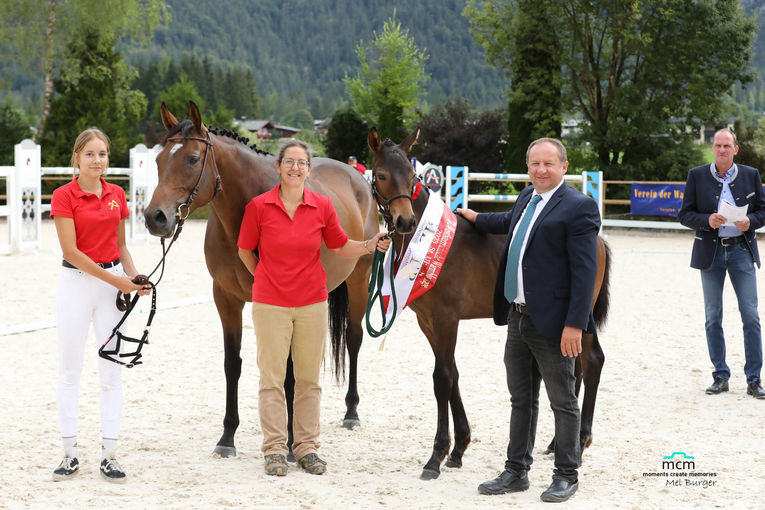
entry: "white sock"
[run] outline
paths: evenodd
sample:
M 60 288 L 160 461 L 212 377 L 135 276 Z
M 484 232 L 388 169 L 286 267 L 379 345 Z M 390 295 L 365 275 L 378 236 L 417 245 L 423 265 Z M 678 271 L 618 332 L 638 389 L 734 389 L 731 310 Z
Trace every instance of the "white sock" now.
M 62 442 L 64 450 L 66 456 L 72 458 L 77 458 L 77 437 L 70 437 L 62 438 Z
M 117 439 L 110 439 L 102 438 L 102 458 L 107 459 L 112 457 L 117 449 L 118 441 Z

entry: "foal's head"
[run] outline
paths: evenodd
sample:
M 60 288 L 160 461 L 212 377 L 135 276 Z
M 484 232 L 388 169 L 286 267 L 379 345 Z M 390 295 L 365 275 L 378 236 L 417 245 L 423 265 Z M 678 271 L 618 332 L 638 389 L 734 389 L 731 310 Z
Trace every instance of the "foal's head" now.
M 368 143 L 373 153 L 373 191 L 387 221 L 391 222 L 397 232 L 403 234 L 412 233 L 418 224 L 413 210 L 413 191 L 418 179 L 408 157 L 409 152 L 416 141 L 420 128 L 416 128 L 398 145 L 388 139 L 381 141 L 378 131 L 373 127 L 368 135 Z

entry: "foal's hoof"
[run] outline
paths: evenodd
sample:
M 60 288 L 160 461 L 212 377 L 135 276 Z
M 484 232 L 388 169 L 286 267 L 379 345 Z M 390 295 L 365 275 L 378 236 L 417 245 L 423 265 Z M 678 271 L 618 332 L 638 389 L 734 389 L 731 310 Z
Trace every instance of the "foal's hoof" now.
M 440 472 L 438 471 L 425 468 L 425 470 L 424 468 L 420 477 L 421 480 L 433 480 L 438 478 L 440 474 Z
M 462 466 L 462 462 L 461 460 L 457 460 L 453 459 L 450 455 L 450 457 L 448 457 L 445 463 L 445 466 L 451 468 L 461 468 Z
M 361 423 L 359 419 L 344 419 L 343 423 L 343 427 L 347 429 L 352 430 L 356 427 L 360 427 Z
M 290 449 L 286 457 L 286 459 L 288 462 L 295 463 L 297 462 L 296 458 L 292 450 Z
M 211 452 L 211 456 L 215 458 L 227 458 L 236 456 L 236 448 L 234 447 L 217 445 L 213 451 Z

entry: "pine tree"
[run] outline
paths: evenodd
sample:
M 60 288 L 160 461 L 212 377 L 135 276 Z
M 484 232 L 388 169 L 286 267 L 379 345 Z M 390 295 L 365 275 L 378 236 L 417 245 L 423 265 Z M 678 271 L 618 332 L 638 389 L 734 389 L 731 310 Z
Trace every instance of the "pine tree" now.
M 415 109 L 429 76 L 424 72 L 424 65 L 428 58 L 425 51 L 418 49 L 413 40 L 408 34 L 408 30 L 402 29 L 400 23 L 391 18 L 385 23 L 381 34 L 376 34 L 369 48 L 361 44 L 357 47 L 357 56 L 361 67 L 353 79 L 346 74 L 344 81 L 349 96 L 356 112 L 369 123 L 375 125 L 381 136 L 399 140 L 405 136 L 407 129 L 415 117 Z
M 69 78 L 62 77 L 54 81 L 54 90 L 58 94 L 51 103 L 51 112 L 46 121 L 44 132 L 39 141 L 42 147 L 43 164 L 47 166 L 67 166 L 70 161 L 72 146 L 78 134 L 85 129 L 92 126 L 98 127 L 109 136 L 111 143 L 110 165 L 115 166 L 126 165 L 128 161 L 128 149 L 142 141 L 138 134 L 138 122 L 144 115 L 147 104 L 145 96 L 139 91 L 129 89 L 134 75 L 132 71 L 123 61 L 121 53 L 114 49 L 115 37 L 93 31 L 88 31 L 68 46 L 68 57 L 79 61 L 81 66 L 77 75 Z

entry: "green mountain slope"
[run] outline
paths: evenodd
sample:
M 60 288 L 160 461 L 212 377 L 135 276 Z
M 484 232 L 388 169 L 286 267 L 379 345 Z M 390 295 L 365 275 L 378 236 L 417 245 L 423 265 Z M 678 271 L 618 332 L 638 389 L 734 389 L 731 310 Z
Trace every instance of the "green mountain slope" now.
M 157 29 L 150 49 L 128 51 L 129 59 L 136 63 L 168 56 L 175 61 L 190 52 L 200 58 L 206 55 L 216 64 L 244 64 L 252 67 L 261 95 L 277 94 L 303 95 L 316 117 L 331 114 L 326 107 L 346 97 L 342 79 L 346 73 L 354 74 L 358 63 L 354 50 L 360 41 L 368 42 L 392 15 L 400 22 L 418 46 L 430 55 L 425 71 L 431 75 L 426 101 L 434 105 L 450 97 L 463 96 L 479 107 L 498 107 L 504 105 L 504 90 L 508 84 L 500 71 L 486 64 L 482 51 L 472 40 L 467 19 L 461 15 L 465 0 L 420 0 L 407 2 L 356 0 L 227 0 L 223 2 L 200 0 L 166 0 L 173 19 L 169 26 Z

